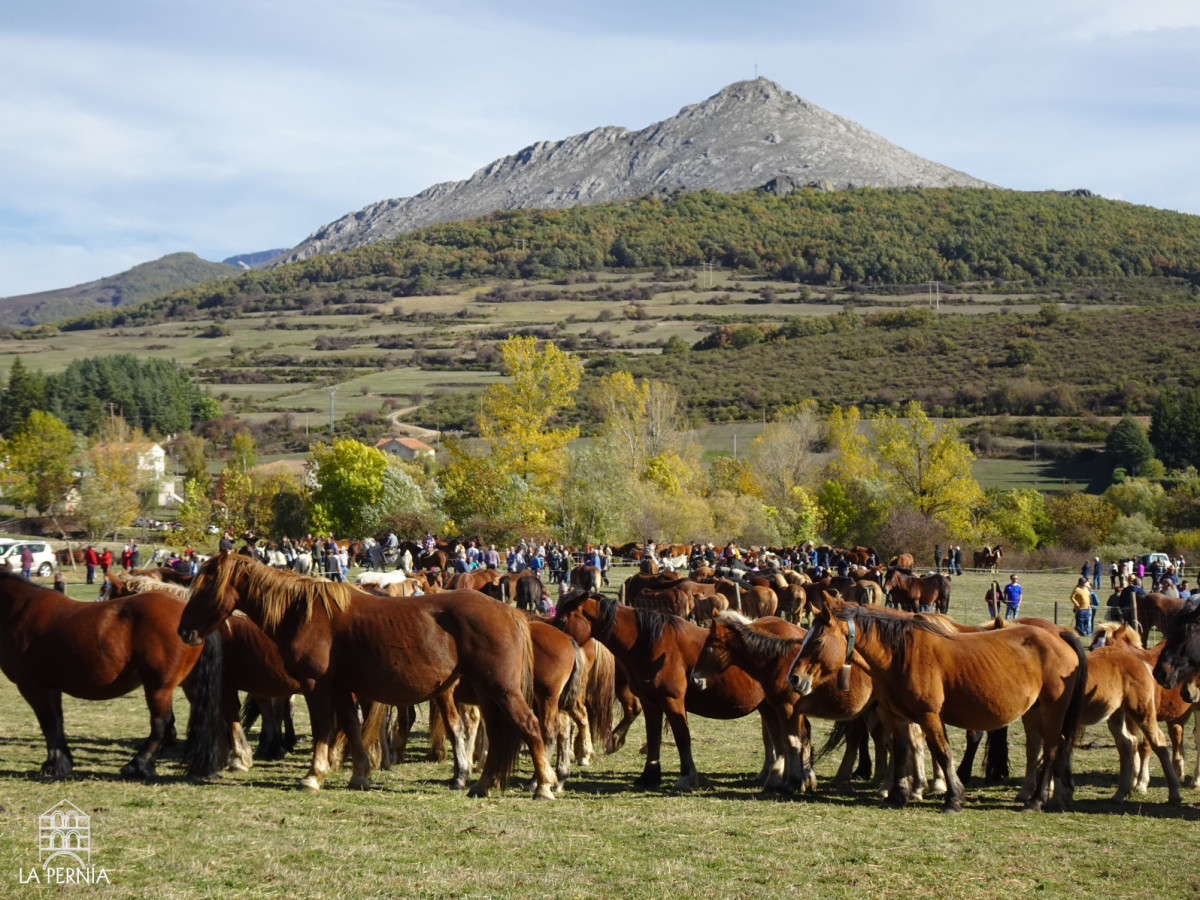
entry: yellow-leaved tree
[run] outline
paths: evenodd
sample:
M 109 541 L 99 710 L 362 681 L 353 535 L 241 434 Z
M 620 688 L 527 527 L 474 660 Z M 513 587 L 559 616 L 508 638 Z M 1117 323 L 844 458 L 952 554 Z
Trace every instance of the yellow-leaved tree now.
M 871 444 L 882 478 L 890 488 L 894 499 L 944 526 L 950 534 L 967 538 L 973 535 L 973 512 L 983 499 L 983 492 L 972 473 L 973 453 L 967 444 L 959 439 L 957 425 L 951 422 L 934 422 L 928 418 L 917 401 L 911 401 L 900 414 L 881 412 L 872 419 L 874 434 Z

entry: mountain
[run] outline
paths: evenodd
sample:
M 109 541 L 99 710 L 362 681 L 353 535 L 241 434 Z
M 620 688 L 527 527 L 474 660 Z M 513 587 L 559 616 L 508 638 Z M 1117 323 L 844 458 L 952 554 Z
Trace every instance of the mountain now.
M 466 181 L 439 183 L 412 197 L 382 201 L 323 226 L 295 248 L 271 261 L 271 266 L 369 244 L 431 224 L 473 218 L 499 209 L 572 207 L 618 200 L 653 192 L 693 191 L 707 188 L 727 193 L 767 186 L 784 192 L 794 185 L 818 184 L 828 187 L 989 187 L 988 183 L 912 154 L 857 124 L 795 96 L 770 80 L 760 79 L 732 84 L 703 102 L 683 108 L 676 116 L 635 132 L 619 127 L 603 127 L 556 142 L 541 142 L 486 166 Z
M 0 320 L 10 327 L 24 328 L 94 312 L 98 309 L 133 305 L 175 290 L 229 277 L 244 270 L 240 267 L 206 261 L 192 253 L 180 252 L 162 257 L 158 260 L 138 265 L 122 273 L 72 287 L 4 298 L 0 298 Z
M 288 248 L 279 248 L 277 249 L 241 254 L 224 259 L 222 262 L 228 265 L 238 266 L 243 269 L 252 268 L 281 254 L 287 252 Z

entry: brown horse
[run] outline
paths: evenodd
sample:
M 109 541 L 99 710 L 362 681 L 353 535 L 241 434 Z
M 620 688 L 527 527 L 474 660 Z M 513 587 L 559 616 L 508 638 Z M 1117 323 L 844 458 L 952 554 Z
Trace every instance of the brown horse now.
M 752 622 L 743 615 L 730 611 L 713 618 L 701 653 L 691 672 L 692 683 L 699 691 L 706 688 L 708 679 L 732 665 L 745 671 L 760 683 L 764 692 L 766 708 L 776 717 L 778 730 L 787 737 L 786 756 L 779 760 L 766 785 L 790 792 L 816 788 L 816 778 L 811 767 L 811 751 L 805 715 L 842 721 L 862 715 L 872 696 L 871 679 L 863 672 L 855 668 L 848 691 L 837 690 L 835 677 L 817 685 L 811 694 L 800 698 L 787 683 L 788 670 L 806 631 L 777 618 L 768 617 Z M 858 748 L 849 744 L 836 781 L 847 778 Z M 882 742 L 882 735 L 877 733 L 877 748 Z
M 570 571 L 569 582 L 571 587 L 590 592 L 600 592 L 602 585 L 602 574 L 598 568 L 587 564 L 577 566 Z
M 287 673 L 301 684 L 315 735 L 311 771 L 299 784 L 305 790 L 318 791 L 329 772 L 329 749 L 339 720 L 345 727 L 355 767 L 350 785 L 365 788 L 369 783 L 369 762 L 359 726 L 355 699 L 405 707 L 435 697 L 459 676 L 472 684 L 478 695 L 491 744 L 487 764 L 469 794 L 480 797 L 505 782 L 515 764 L 522 740 L 529 747 L 535 767 L 535 797 L 552 798 L 555 779 L 547 759 L 538 723 L 528 704 L 532 696 L 532 648 L 528 624 L 514 611 L 481 594 L 468 591 L 439 593 L 403 599 L 384 598 L 362 593 L 345 584 L 323 582 L 277 570 L 227 552 L 206 561 L 195 581 L 178 629 L 185 641 L 195 645 L 239 608 L 277 642 Z
M 686 791 L 698 786 L 699 780 L 692 755 L 687 713 L 722 719 L 738 718 L 758 709 L 764 699 L 761 686 L 743 671 L 732 666 L 713 679 L 704 692 L 689 687 L 688 673 L 698 657 L 708 631 L 676 617 L 618 605 L 612 597 L 575 592 L 566 596 L 557 607 L 554 623 L 581 644 L 594 638 L 607 646 L 625 670 L 631 690 L 640 699 L 646 714 L 647 752 L 644 770 L 634 784 L 644 787 L 656 786 L 661 780 L 660 756 L 664 713 L 669 723 L 679 751 L 681 771 L 675 789 Z
M 1168 786 L 1170 804 L 1181 803 L 1179 777 L 1173 764 L 1168 746 L 1158 726 L 1156 685 L 1144 660 L 1127 645 L 1113 644 L 1093 649 L 1088 655 L 1084 701 L 1079 718 L 1079 726 L 1086 726 L 1105 722 L 1113 736 L 1119 759 L 1119 783 L 1112 802 L 1122 802 L 1135 788 L 1135 775 L 1140 778 L 1141 765 L 1136 750 L 1142 740 L 1146 741 L 1161 763 Z M 1027 730 L 1026 743 L 1027 766 L 1025 782 L 1017 799 L 1031 796 L 1035 788 L 1036 770 L 1041 734 L 1035 729 Z
M 1156 592 L 1151 592 L 1137 597 L 1136 602 L 1138 627 L 1143 644 L 1148 643 L 1150 628 L 1157 628 L 1160 633 L 1165 635 L 1169 622 L 1183 608 L 1184 600 Z
M 1190 696 L 1195 688 L 1191 685 L 1178 685 L 1169 689 L 1155 682 L 1158 720 L 1167 724 L 1167 736 L 1171 744 L 1173 765 L 1178 776 L 1183 779 L 1186 756 L 1184 749 L 1184 729 L 1192 712 L 1199 706 L 1195 699 L 1189 701 L 1182 696 L 1186 686 Z M 1134 629 L 1126 623 L 1101 623 L 1096 626 L 1092 649 L 1113 645 L 1124 646 L 1146 665 L 1152 668 L 1157 662 L 1164 646 L 1164 641 L 1146 650 Z M 1144 794 L 1149 782 L 1149 757 L 1151 749 L 1149 741 L 1143 738 L 1137 754 L 1141 764 L 1135 765 L 1135 789 Z M 1193 729 L 1193 741 L 1197 750 L 1192 772 L 1184 783 L 1191 787 L 1200 782 L 1200 716 L 1196 716 Z
M 489 568 L 484 568 L 461 573 L 454 573 L 446 584 L 447 590 L 470 590 L 481 591 L 488 586 L 497 584 L 502 576 L 499 571 Z
M 978 570 L 986 570 L 992 572 L 996 572 L 1003 557 L 1002 547 L 998 545 L 994 548 L 986 546 L 981 550 L 974 551 L 974 568 Z
M 897 567 L 888 570 L 883 586 L 896 606 L 909 612 L 932 611 L 943 614 L 948 612 L 950 600 L 950 579 L 944 575 L 935 574 L 919 577 L 904 573 Z
M 123 777 L 153 779 L 157 754 L 174 735 L 173 692 L 181 684 L 193 705 L 188 728 L 188 774 L 195 779 L 213 777 L 224 764 L 228 749 L 222 739 L 218 703 L 221 674 L 219 636 L 190 647 L 180 642 L 176 633 L 184 606 L 177 597 L 157 592 L 146 592 L 123 598 L 84 604 L 10 574 L 0 573 L 0 669 L 14 682 L 35 713 L 46 740 L 48 755 L 41 769 L 43 775 L 60 779 L 71 775 L 73 760 L 64 735 L 62 693 L 88 700 L 109 700 L 142 686 L 151 721 L 150 734 L 131 761 L 120 769 Z
M 1086 684 L 1087 660 L 1075 636 L 1065 629 L 1057 637 L 1042 629 L 1022 626 L 972 634 L 948 633 L 942 624 L 915 616 L 900 616 L 886 609 L 845 604 L 828 597 L 792 664 L 788 682 L 799 694 L 811 693 L 814 686 L 846 666 L 861 667 L 871 676 L 881 715 L 894 737 L 906 722 L 918 723 L 947 781 L 946 811 L 961 810 L 964 790 L 954 773 L 945 725 L 980 731 L 996 730 L 1020 717 L 1038 716 L 1047 743 L 1035 793 L 1026 803 L 1028 809 L 1044 809 L 1054 781 L 1056 802 L 1068 803 L 1071 796 L 1070 755 Z M 909 800 L 907 787 L 900 778 L 907 749 L 903 740 L 895 740 L 893 787 L 887 802 L 901 806 Z

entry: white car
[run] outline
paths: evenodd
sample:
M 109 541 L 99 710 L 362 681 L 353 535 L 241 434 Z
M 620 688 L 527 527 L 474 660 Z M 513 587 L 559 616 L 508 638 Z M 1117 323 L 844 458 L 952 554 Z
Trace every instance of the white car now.
M 21 569 L 21 558 L 22 548 L 28 546 L 33 555 L 32 571 L 38 575 L 44 577 L 50 576 L 57 567 L 57 560 L 54 553 L 45 541 L 0 541 L 0 567 L 7 560 L 11 566 L 12 571 L 20 573 Z

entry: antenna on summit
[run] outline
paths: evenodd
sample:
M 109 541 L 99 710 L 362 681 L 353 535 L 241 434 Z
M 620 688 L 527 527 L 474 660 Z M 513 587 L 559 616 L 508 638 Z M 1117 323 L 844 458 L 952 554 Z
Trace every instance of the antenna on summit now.
M 755 76 L 755 80 L 757 80 L 758 76 L 758 67 L 756 63 L 754 67 Z

